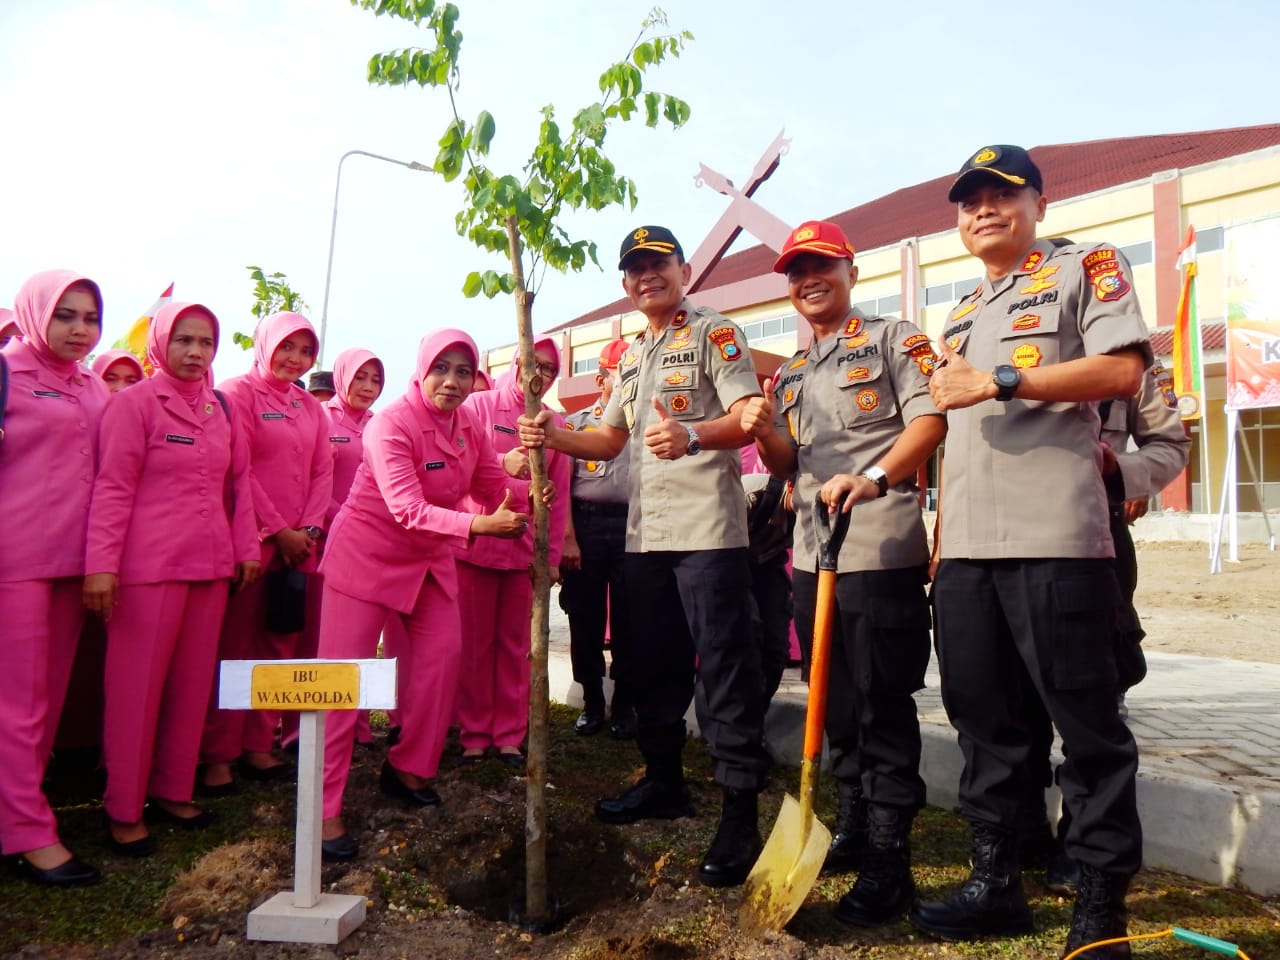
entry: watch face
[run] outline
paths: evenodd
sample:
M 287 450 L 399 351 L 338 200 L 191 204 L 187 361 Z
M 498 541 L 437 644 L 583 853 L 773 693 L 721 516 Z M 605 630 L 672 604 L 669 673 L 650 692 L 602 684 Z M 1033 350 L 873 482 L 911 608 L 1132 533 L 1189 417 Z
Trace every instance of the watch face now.
M 1015 367 L 1006 365 L 1002 365 L 995 368 L 995 380 L 998 386 L 1005 387 L 1015 387 L 1020 381 L 1020 375 Z

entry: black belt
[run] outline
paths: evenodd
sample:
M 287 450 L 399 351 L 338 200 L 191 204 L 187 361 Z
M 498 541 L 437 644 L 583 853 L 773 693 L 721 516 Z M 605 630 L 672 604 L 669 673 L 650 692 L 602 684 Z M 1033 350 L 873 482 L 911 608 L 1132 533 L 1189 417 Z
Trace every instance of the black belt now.
M 574 510 L 582 513 L 613 517 L 626 517 L 629 510 L 628 503 L 597 502 L 574 498 L 572 504 Z

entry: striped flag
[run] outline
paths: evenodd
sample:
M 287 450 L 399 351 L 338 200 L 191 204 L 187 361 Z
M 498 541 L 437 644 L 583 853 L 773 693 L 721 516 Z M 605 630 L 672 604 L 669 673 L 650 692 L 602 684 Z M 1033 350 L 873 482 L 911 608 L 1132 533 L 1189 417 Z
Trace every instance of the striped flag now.
M 1183 420 L 1201 419 L 1203 404 L 1203 394 L 1201 348 L 1201 333 L 1198 315 L 1196 289 L 1197 264 L 1195 230 L 1189 225 L 1183 245 L 1179 250 L 1176 266 L 1182 273 L 1182 282 L 1173 331 L 1172 346 L 1172 358 L 1174 389 L 1179 399 L 1179 408 Z
M 124 336 L 113 344 L 113 349 L 126 349 L 142 362 L 145 372 L 149 377 L 152 371 L 146 358 L 147 338 L 151 321 L 162 306 L 172 300 L 174 285 L 172 281 L 145 314 L 139 317 Z

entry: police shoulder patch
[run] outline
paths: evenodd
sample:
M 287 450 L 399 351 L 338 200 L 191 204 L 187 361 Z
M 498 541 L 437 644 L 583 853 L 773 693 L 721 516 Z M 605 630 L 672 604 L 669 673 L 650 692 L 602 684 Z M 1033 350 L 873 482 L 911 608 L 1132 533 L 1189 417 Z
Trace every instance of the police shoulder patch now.
M 910 336 L 903 341 L 902 348 L 905 350 L 910 351 L 920 345 L 929 343 L 929 338 L 921 332 Z

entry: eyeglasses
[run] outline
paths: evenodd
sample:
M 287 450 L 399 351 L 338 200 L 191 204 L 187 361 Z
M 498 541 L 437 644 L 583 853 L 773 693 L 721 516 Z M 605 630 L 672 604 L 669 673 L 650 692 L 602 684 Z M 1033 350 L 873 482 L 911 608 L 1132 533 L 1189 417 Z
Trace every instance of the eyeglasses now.
M 555 365 L 547 363 L 535 363 L 534 369 L 537 374 L 549 378 L 553 377 L 557 374 L 558 369 Z

